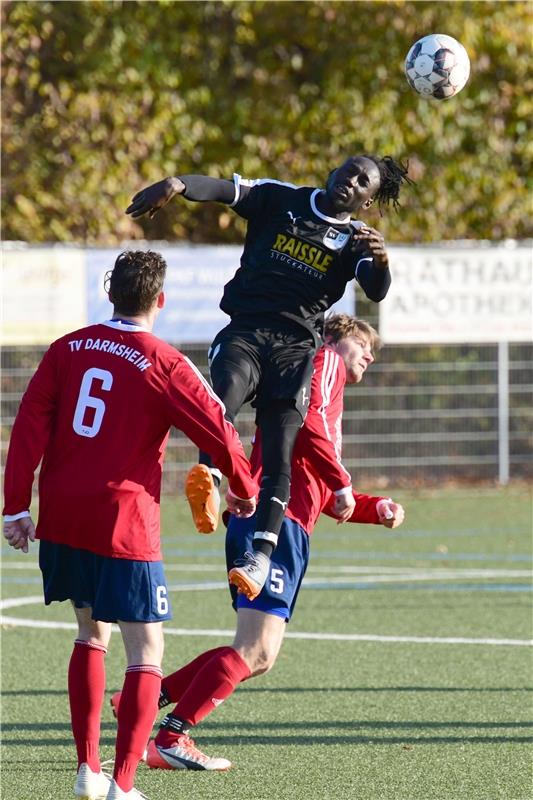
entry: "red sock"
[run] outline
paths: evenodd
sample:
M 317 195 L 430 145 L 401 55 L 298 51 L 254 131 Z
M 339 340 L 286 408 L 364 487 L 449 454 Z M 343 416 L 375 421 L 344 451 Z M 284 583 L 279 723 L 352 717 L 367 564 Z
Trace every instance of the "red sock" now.
M 228 647 L 219 647 L 207 651 L 201 654 L 192 661 L 170 675 L 163 678 L 161 688 L 167 695 L 170 701 L 176 703 L 181 698 L 200 669 L 218 653 L 226 650 Z
M 187 721 L 193 726 L 197 724 L 216 708 L 220 703 L 232 694 L 238 684 L 250 676 L 251 672 L 247 664 L 232 647 L 218 648 L 212 657 L 196 674 L 194 678 L 171 713 L 175 716 Z M 175 742 L 179 735 L 166 728 L 161 728 L 156 737 L 156 742 L 162 746 L 172 746 Z
M 158 667 L 150 665 L 137 665 L 127 667 L 118 714 L 118 728 L 116 742 L 115 763 L 113 776 L 120 788 L 126 792 L 130 791 L 133 787 L 136 770 L 146 748 L 158 709 L 158 701 L 161 685 L 161 671 Z
M 78 757 L 78 767 L 85 762 L 93 772 L 100 772 L 99 746 L 101 714 L 105 689 L 105 667 L 104 658 L 107 651 L 103 646 L 76 639 L 68 667 L 68 688 L 71 716 L 71 724 Z

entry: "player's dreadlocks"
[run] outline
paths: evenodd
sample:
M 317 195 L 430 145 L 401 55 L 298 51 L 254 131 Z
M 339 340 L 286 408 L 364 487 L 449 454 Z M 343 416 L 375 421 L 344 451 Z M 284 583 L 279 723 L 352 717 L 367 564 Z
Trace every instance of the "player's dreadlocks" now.
M 379 157 L 367 154 L 364 157 L 373 161 L 379 169 L 380 175 L 380 187 L 375 196 L 378 202 L 380 210 L 391 202 L 396 210 L 399 208 L 400 204 L 398 199 L 402 182 L 410 184 L 415 183 L 407 176 L 408 168 L 408 161 L 405 165 L 389 156 Z

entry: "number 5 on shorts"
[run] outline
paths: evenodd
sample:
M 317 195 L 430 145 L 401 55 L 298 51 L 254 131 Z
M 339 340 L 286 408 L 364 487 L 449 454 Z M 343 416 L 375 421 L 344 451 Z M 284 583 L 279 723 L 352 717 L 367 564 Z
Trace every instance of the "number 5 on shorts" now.
M 284 590 L 283 571 L 284 570 L 273 568 L 270 575 L 270 590 L 275 593 L 282 594 Z

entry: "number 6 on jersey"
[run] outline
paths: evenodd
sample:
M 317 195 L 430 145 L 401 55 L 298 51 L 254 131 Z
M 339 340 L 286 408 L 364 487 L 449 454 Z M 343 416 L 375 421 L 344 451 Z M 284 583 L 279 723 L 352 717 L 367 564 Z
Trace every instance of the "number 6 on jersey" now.
M 80 388 L 78 399 L 73 418 L 73 429 L 78 435 L 90 438 L 96 437 L 100 429 L 106 408 L 105 403 L 101 398 L 91 396 L 90 391 L 94 380 L 101 381 L 101 390 L 110 391 L 113 381 L 113 377 L 111 372 L 97 368 L 91 368 L 84 373 Z M 91 424 L 85 424 L 84 421 L 87 409 L 94 409 L 94 415 Z

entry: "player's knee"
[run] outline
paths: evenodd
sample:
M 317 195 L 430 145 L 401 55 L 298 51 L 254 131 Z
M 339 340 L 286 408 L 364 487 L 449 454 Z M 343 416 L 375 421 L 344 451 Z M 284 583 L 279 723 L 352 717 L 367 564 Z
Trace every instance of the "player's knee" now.
M 273 667 L 276 661 L 277 653 L 272 652 L 266 647 L 261 647 L 255 651 L 252 664 L 249 664 L 252 674 L 252 675 L 256 676 L 264 674 L 270 671 Z
M 267 474 L 277 473 L 278 479 L 290 480 L 293 448 L 293 443 L 286 440 L 282 436 L 274 436 L 266 437 L 263 433 L 263 459 L 264 469 L 269 471 Z
M 162 623 L 127 623 L 120 621 L 118 622 L 122 634 L 128 665 L 148 664 L 160 666 L 162 661 L 164 646 Z
M 214 390 L 225 406 L 225 416 L 229 421 L 233 422 L 249 393 L 249 382 L 245 376 L 237 372 L 232 373 L 225 372 L 219 376 L 212 375 L 212 381 Z
M 86 622 L 78 623 L 78 640 L 85 642 L 89 644 L 105 648 L 107 649 L 109 643 L 111 632 L 111 624 L 95 621 L 88 621 Z

